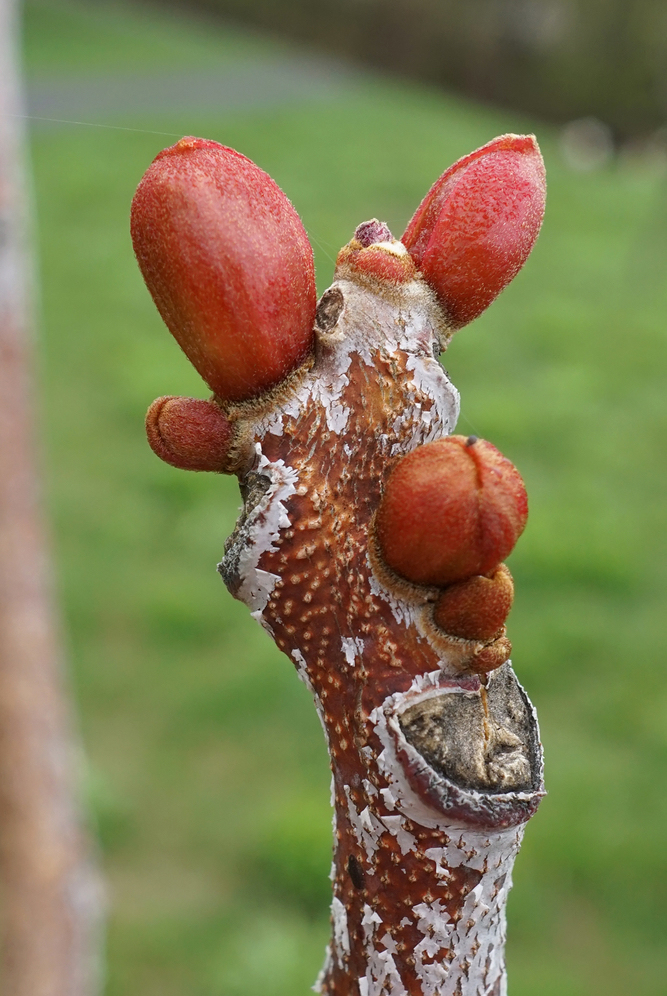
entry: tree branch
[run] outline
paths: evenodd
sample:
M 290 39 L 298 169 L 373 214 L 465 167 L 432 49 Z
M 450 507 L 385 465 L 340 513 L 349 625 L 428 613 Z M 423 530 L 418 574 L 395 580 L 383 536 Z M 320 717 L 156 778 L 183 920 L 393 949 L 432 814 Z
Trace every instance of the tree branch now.
M 362 224 L 338 258 L 334 282 L 315 307 L 312 270 L 293 208 L 269 178 L 236 152 L 203 140 L 185 139 L 157 157 L 135 194 L 132 226 L 136 255 L 159 310 L 186 353 L 217 393 L 213 401 L 161 398 L 148 410 L 148 437 L 157 454 L 177 467 L 237 472 L 245 505 L 219 569 L 231 593 L 242 601 L 294 663 L 313 696 L 329 746 L 335 816 L 331 944 L 316 989 L 329 996 L 495 996 L 505 994 L 505 905 L 523 829 L 543 795 L 542 756 L 535 712 L 512 670 L 504 622 L 513 598 L 511 576 L 502 564 L 526 523 L 526 496 L 518 471 L 492 446 L 474 437 L 453 436 L 460 398 L 437 358 L 457 328 L 476 317 L 518 271 L 538 234 L 544 203 L 544 175 L 540 153 L 532 136 L 503 136 L 452 166 L 426 196 L 399 243 L 377 219 Z M 296 269 L 301 283 L 284 277 Z

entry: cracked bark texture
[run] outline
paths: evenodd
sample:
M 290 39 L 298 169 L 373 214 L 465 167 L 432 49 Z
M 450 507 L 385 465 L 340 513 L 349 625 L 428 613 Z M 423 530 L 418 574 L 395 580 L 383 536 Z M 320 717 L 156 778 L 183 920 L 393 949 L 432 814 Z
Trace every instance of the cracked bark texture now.
M 18 6 L 10 0 L 0 1 L 0 876 L 2 887 L 2 991 L 5 996 L 93 996 L 99 990 L 101 891 L 77 797 L 79 749 L 73 730 L 62 670 L 45 535 L 38 493 L 32 403 L 34 393 L 28 298 L 29 270 L 27 253 L 20 87 L 15 52 Z

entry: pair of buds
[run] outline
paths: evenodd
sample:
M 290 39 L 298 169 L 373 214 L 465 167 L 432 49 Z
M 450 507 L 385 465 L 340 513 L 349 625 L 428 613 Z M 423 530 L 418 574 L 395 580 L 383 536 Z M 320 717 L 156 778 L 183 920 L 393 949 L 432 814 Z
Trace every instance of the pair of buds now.
M 313 254 L 306 232 L 293 206 L 274 181 L 245 156 L 211 141 L 187 137 L 158 155 L 142 179 L 133 200 L 131 230 L 135 251 L 144 278 L 165 323 L 220 402 L 237 403 L 262 395 L 307 360 L 313 349 L 316 300 Z M 439 178 L 425 197 L 402 237 L 413 273 L 417 270 L 434 290 L 452 329 L 460 328 L 479 315 L 516 274 L 525 261 L 539 232 L 544 208 L 545 188 L 543 161 L 533 136 L 505 135 L 458 161 Z M 357 266 L 368 268 L 379 280 L 404 280 L 407 273 L 386 271 L 387 254 L 365 251 L 358 255 Z M 388 229 L 380 224 L 372 242 L 393 241 Z
M 450 436 L 419 447 L 400 460 L 389 475 L 375 519 L 375 536 L 384 562 L 398 575 L 416 584 L 444 589 L 435 602 L 433 618 L 437 626 L 449 635 L 475 641 L 488 641 L 499 635 L 513 602 L 513 581 L 503 560 L 510 554 L 526 524 L 528 509 L 525 487 L 518 471 L 492 444 L 474 437 Z

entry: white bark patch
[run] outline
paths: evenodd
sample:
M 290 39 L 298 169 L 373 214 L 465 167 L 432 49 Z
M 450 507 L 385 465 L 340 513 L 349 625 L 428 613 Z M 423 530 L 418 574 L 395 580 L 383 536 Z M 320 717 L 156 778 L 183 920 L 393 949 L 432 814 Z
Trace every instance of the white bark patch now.
M 422 604 L 412 604 L 403 598 L 397 597 L 386 587 L 382 583 L 373 571 L 370 555 L 366 553 L 366 560 L 369 571 L 369 584 L 371 592 L 375 597 L 379 598 L 388 604 L 397 623 L 408 628 L 412 625 L 418 628 L 418 612 Z
M 387 808 L 391 813 L 396 807 L 396 800 L 393 794 L 389 788 L 384 788 L 380 791 Z
M 422 409 L 421 403 L 416 402 L 415 407 L 402 415 L 396 417 L 392 426 L 394 433 L 400 437 L 400 442 L 393 443 L 390 450 L 390 456 L 408 453 L 420 445 L 439 439 L 443 436 L 442 426 L 435 417 L 432 409 Z M 413 357 L 409 359 L 417 359 Z
M 325 949 L 325 958 L 323 966 L 319 973 L 315 982 L 311 988 L 314 993 L 321 993 L 324 982 L 325 979 L 330 972 L 333 966 L 333 959 L 330 945 L 327 945 Z
M 258 433 L 263 437 L 267 433 L 278 436 L 283 435 L 283 423 L 285 415 L 294 419 L 298 419 L 303 403 L 308 399 L 308 394 L 301 387 L 280 406 L 277 410 L 273 412 L 260 422 L 257 428 Z
M 373 248 L 385 250 L 398 257 L 404 257 L 408 255 L 408 252 L 404 245 L 398 240 L 390 241 L 386 241 L 375 243 L 373 243 Z
M 239 556 L 238 573 L 242 581 L 236 596 L 248 605 L 258 622 L 279 577 L 261 569 L 257 566 L 263 554 L 279 549 L 275 545 L 281 529 L 290 527 L 290 521 L 284 502 L 297 491 L 298 472 L 281 460 L 271 463 L 262 452 L 260 444 L 256 444 L 257 462 L 254 469 L 271 480 L 271 484 L 250 516 L 247 525 L 247 541 Z
M 500 978 L 502 993 L 506 992 L 506 977 L 504 959 L 506 932 L 505 912 L 508 894 L 512 884 L 511 873 L 525 829 L 521 826 L 489 835 L 468 831 L 458 835 L 456 840 L 443 848 L 431 848 L 425 854 L 436 863 L 436 873 L 441 879 L 447 875 L 446 864 L 453 868 L 463 865 L 484 872 L 480 881 L 467 896 L 457 923 L 453 924 L 439 900 L 415 906 L 412 913 L 424 938 L 415 948 L 415 971 L 421 982 L 423 996 L 480 996 L 491 991 Z
M 379 940 L 383 946 L 382 950 L 377 947 L 375 937 L 378 927 L 382 926 L 382 919 L 369 906 L 365 904 L 362 922 L 367 967 L 365 975 L 358 979 L 359 996 L 408 996 L 397 968 L 394 957 L 396 950 L 395 943 L 387 931 Z
M 323 336 L 316 363 L 281 406 L 258 423 L 255 430 L 260 437 L 267 433 L 283 435 L 285 418 L 296 419 L 310 399 L 322 407 L 328 430 L 337 435 L 345 434 L 351 411 L 343 396 L 349 383 L 348 372 L 353 354 L 358 354 L 367 365 L 373 367 L 376 352 L 390 353 L 400 349 L 408 354 L 407 369 L 413 373 L 413 405 L 408 391 L 404 412 L 397 417 L 396 429 L 404 437 L 400 444 L 393 444 L 392 451 L 408 452 L 418 445 L 453 432 L 459 412 L 459 395 L 433 354 L 434 343 L 439 341 L 442 313 L 434 294 L 423 281 L 416 280 L 392 289 L 391 298 L 386 298 L 366 287 L 344 278 L 333 284 L 343 292 L 344 304 L 333 334 Z M 432 408 L 426 412 L 416 400 L 418 390 L 432 401 Z M 394 253 L 405 254 L 401 243 L 392 243 Z
M 307 670 L 307 663 L 302 653 L 299 649 L 293 649 L 290 653 L 291 658 L 295 664 L 298 676 L 315 697 L 315 692 Z
M 326 743 L 328 749 L 330 744 L 329 737 L 321 701 L 315 690 L 308 673 L 306 660 L 299 649 L 295 649 L 290 652 L 290 655 L 295 664 L 298 676 L 306 686 L 312 695 L 317 714 L 323 730 Z M 334 806 L 335 796 L 335 790 L 333 777 L 332 775 L 331 788 L 331 805 Z
M 354 667 L 356 662 L 357 657 L 361 658 L 364 650 L 364 641 L 359 638 L 353 638 L 341 637 L 341 649 L 346 662 L 349 667 Z
M 336 958 L 340 967 L 343 968 L 346 960 L 350 953 L 350 944 L 347 917 L 347 913 L 345 907 L 338 897 L 334 896 L 331 906 L 334 948 Z
M 426 856 L 436 864 L 436 875 L 444 874 L 443 864 L 453 869 L 463 865 L 485 873 L 489 869 L 497 868 L 514 858 L 519 847 L 524 833 L 524 824 L 502 831 L 483 833 L 468 829 L 463 832 L 454 831 L 447 845 L 442 848 L 431 848 L 425 851 Z
M 368 860 L 372 861 L 379 846 L 380 840 L 385 828 L 375 815 L 366 807 L 361 812 L 357 810 L 351 795 L 350 786 L 344 787 L 348 803 L 348 814 L 355 837 L 359 846 L 365 850 Z
M 395 836 L 400 849 L 404 855 L 415 848 L 417 843 L 415 836 L 405 829 L 405 819 L 399 814 L 394 815 L 389 815 L 380 817 L 382 821 L 391 834 Z
M 460 411 L 460 396 L 458 391 L 450 381 L 439 361 L 411 353 L 408 357 L 406 366 L 413 374 L 413 383 L 418 390 L 434 401 L 435 413 L 440 416 L 441 423 L 446 429 L 446 435 L 454 431 Z M 422 413 L 422 419 L 427 426 L 431 424 L 433 408 L 429 412 Z

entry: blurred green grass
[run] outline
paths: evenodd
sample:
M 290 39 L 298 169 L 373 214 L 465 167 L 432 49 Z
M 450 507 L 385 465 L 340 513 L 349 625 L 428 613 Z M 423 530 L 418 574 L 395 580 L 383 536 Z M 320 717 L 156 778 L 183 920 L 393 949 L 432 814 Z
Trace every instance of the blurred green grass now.
M 295 203 L 314 242 L 320 292 L 330 283 L 335 254 L 359 221 L 377 214 L 399 233 L 432 180 L 455 158 L 503 131 L 537 130 L 547 163 L 550 196 L 544 230 L 528 266 L 487 313 L 457 337 L 444 360 L 464 399 L 460 429 L 491 439 L 520 467 L 532 498 L 530 523 L 512 559 L 518 595 L 510 622 L 515 668 L 539 709 L 547 758 L 548 797 L 527 831 L 510 904 L 508 958 L 512 996 L 659 996 L 667 969 L 666 858 L 667 685 L 664 666 L 666 352 L 667 180 L 622 162 L 595 174 L 569 173 L 559 160 L 554 133 L 534 122 L 379 77 L 334 100 L 243 113 L 126 115 L 115 124 L 155 131 L 206 135 L 242 150 L 275 177 Z M 32 154 L 38 217 L 42 296 L 40 408 L 57 565 L 75 687 L 90 764 L 89 793 L 111 889 L 107 996 L 285 996 L 308 991 L 321 963 L 328 930 L 330 823 L 326 753 L 314 711 L 289 662 L 226 592 L 214 569 L 239 506 L 235 480 L 177 472 L 154 459 L 143 438 L 142 418 L 150 400 L 163 393 L 207 394 L 162 325 L 134 264 L 128 232 L 129 201 L 142 172 L 167 139 L 147 133 L 64 126 L 32 130 Z M 26 65 L 31 78 L 116 72 L 223 65 L 274 51 L 273 42 L 148 8 L 33 0 L 26 9 Z

